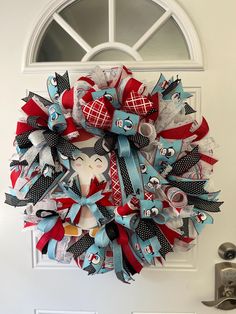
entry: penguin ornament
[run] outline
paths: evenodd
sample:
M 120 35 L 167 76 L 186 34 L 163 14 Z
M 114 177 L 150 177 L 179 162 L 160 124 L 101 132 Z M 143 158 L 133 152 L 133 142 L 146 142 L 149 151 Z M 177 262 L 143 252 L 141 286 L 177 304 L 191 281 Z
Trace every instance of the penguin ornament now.
M 116 126 L 123 129 L 125 132 L 130 131 L 133 127 L 133 123 L 130 119 L 129 117 L 123 120 L 121 119 L 116 121 Z
M 74 171 L 74 175 L 71 177 L 71 181 L 76 175 L 78 178 L 80 183 L 80 187 L 82 195 L 85 196 L 88 194 L 90 185 L 92 179 L 96 177 L 99 182 L 109 182 L 110 178 L 109 173 L 109 155 L 100 156 L 96 154 L 94 149 L 94 145 L 98 138 L 95 136 L 91 136 L 90 138 L 83 141 L 81 134 L 80 139 L 82 141 L 74 143 L 80 150 L 80 154 L 78 156 L 76 160 L 71 161 L 71 165 Z M 87 206 L 82 206 L 80 218 L 79 225 L 82 229 L 86 230 L 94 228 L 98 224 L 95 218 Z

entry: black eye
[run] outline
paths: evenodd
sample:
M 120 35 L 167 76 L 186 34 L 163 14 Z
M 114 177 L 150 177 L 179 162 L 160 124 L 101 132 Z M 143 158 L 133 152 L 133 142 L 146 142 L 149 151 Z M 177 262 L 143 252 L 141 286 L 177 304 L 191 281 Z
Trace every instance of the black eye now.
M 150 183 L 152 183 L 154 185 L 158 185 L 160 182 L 158 178 L 156 177 L 152 177 L 151 179 L 150 177 L 150 181 L 149 179 Z
M 57 82 L 55 78 L 53 78 L 51 79 L 51 83 L 53 86 L 57 86 Z
M 83 158 L 79 156 L 76 160 L 80 159 L 80 160 L 84 161 L 84 159 Z
M 141 173 L 146 173 L 147 172 L 147 168 L 145 164 L 140 164 L 140 167 Z
M 103 161 L 99 158 L 97 158 L 96 157 L 95 162 L 98 161 L 102 162 Z
M 171 98 L 173 99 L 171 100 L 180 100 L 180 93 L 174 93 Z
M 111 103 L 113 100 L 113 96 L 111 94 L 107 93 L 104 94 L 104 95 Z
M 154 207 L 152 207 L 151 210 L 153 214 L 157 215 L 159 211 L 158 208 Z
M 172 148 L 170 148 L 166 151 L 168 151 L 168 156 L 173 156 L 175 154 L 175 150 Z

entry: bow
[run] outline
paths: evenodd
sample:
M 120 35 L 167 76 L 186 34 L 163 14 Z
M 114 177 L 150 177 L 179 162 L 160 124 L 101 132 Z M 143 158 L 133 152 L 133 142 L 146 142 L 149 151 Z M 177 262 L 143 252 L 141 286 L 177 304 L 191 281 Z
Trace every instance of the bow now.
M 106 209 L 106 206 L 113 206 L 109 199 L 111 193 L 103 191 L 106 185 L 103 183 L 99 183 L 95 177 L 91 182 L 89 192 L 87 196 L 82 196 L 78 187 L 78 184 L 76 189 L 69 187 L 65 182 L 59 183 L 64 193 L 70 197 L 75 203 L 71 207 L 69 212 L 67 216 L 73 224 L 78 224 L 79 219 L 78 215 L 82 206 L 87 206 L 96 218 L 98 225 L 103 225 L 101 224 L 107 223 L 108 220 L 112 219 L 113 215 Z
M 55 167 L 55 162 L 58 162 L 68 169 L 69 167 L 69 163 L 68 159 L 75 159 L 78 155 L 79 149 L 65 138 L 64 135 L 70 137 L 70 133 L 76 135 L 73 130 L 71 117 L 65 118 L 58 104 L 54 104 L 49 107 L 48 112 L 40 104 L 36 99 L 31 99 L 21 108 L 28 116 L 26 123 L 20 122 L 18 123 L 16 139 L 19 149 L 23 152 L 20 160 L 26 160 L 30 166 L 39 154 L 39 162 L 42 169 L 45 165 L 49 165 Z M 24 154 L 24 148 L 28 148 L 26 152 Z M 69 128 L 71 132 L 67 133 Z M 68 121 L 68 128 L 67 126 L 67 120 Z
M 119 158 L 120 157 L 129 157 L 131 153 L 131 147 L 133 147 L 137 149 L 141 149 L 146 146 L 149 145 L 149 141 L 148 137 L 146 137 L 138 133 L 137 134 L 128 136 L 113 134 L 109 132 L 104 135 L 104 136 L 97 140 L 94 147 L 95 151 L 98 155 L 104 155 L 116 149 L 118 149 Z
M 93 93 L 86 94 L 82 103 L 82 111 L 87 122 L 91 125 L 97 128 L 110 131 L 117 134 L 130 135 L 135 135 L 138 130 L 138 126 L 141 118 L 145 118 L 149 115 L 153 114 L 153 112 L 157 112 L 157 105 L 158 101 L 153 103 L 145 96 L 140 95 L 132 91 L 129 98 L 120 106 L 120 110 L 116 110 L 106 95 L 99 98 L 93 99 Z
M 48 217 L 43 219 L 38 223 L 37 228 L 39 231 L 43 232 L 43 234 L 37 243 L 36 248 L 42 252 L 45 252 L 45 248 L 47 249 L 48 242 L 49 244 L 51 240 L 60 241 L 63 239 L 64 235 L 64 229 L 63 224 L 61 218 L 56 215 L 52 215 Z

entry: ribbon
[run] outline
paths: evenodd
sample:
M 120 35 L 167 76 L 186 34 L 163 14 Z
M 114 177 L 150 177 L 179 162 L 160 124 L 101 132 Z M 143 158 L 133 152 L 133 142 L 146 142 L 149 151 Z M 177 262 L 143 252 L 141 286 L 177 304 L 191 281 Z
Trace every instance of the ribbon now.
M 183 157 L 174 162 L 171 166 L 172 168 L 171 173 L 170 171 L 169 175 L 181 175 L 185 173 L 195 165 L 198 163 L 201 157 L 198 151 L 198 146 L 195 146 L 192 151 L 188 153 Z
M 64 235 L 64 228 L 61 219 L 53 216 L 53 217 L 44 218 L 38 225 L 37 227 L 39 231 L 44 232 L 44 233 L 37 243 L 36 248 L 42 252 L 45 247 L 51 239 L 53 239 L 57 241 L 61 241 L 63 239 Z
M 181 190 L 175 187 L 173 187 L 167 186 L 164 190 L 166 194 L 169 204 L 173 207 L 177 209 L 181 209 L 188 205 L 188 200 L 186 194 Z
M 90 246 L 86 252 L 84 262 L 82 268 L 87 271 L 89 275 L 93 274 L 98 273 L 100 272 L 105 260 L 105 249 L 97 246 L 98 245 L 94 244 Z
M 77 241 L 67 249 L 67 252 L 69 252 L 73 254 L 74 259 L 78 258 L 78 257 L 86 251 L 90 246 L 94 244 L 94 239 L 95 238 L 91 237 L 88 233 L 83 236 Z
M 190 218 L 194 226 L 194 227 L 198 234 L 200 234 L 207 223 L 208 224 L 213 224 L 213 219 L 209 214 L 204 211 L 200 210 L 196 208 L 193 209 L 193 214 Z
M 132 136 L 117 135 L 110 133 L 106 133 L 105 136 L 97 140 L 94 147 L 95 151 L 98 155 L 104 155 L 108 153 L 113 151 L 116 147 L 118 149 L 118 153 L 120 157 L 129 157 L 131 152 L 131 150 L 130 152 L 131 147 L 138 149 L 141 149 L 145 147 L 149 144 L 149 139 L 139 133 L 136 133 L 136 134 Z
M 107 211 L 105 206 L 111 206 L 112 204 L 108 199 L 111 194 L 107 192 L 103 192 L 104 184 L 99 184 L 96 178 L 91 181 L 90 188 L 89 192 L 87 196 L 81 196 L 80 192 L 75 193 L 66 183 L 62 182 L 60 185 L 64 193 L 68 195 L 71 199 L 75 201 L 75 202 L 71 207 L 67 216 L 71 221 L 74 224 L 82 206 L 87 206 L 96 218 L 98 225 L 101 225 L 107 222 L 107 220 L 112 219 L 113 216 Z
M 187 194 L 195 194 L 193 195 L 205 194 L 206 192 L 206 190 L 204 188 L 205 185 L 207 181 L 205 180 L 194 180 L 178 181 L 174 181 L 169 178 L 168 177 L 169 185 L 171 185 L 178 188 Z
M 211 201 L 205 200 L 200 198 L 196 196 L 190 195 L 188 195 L 188 203 L 191 205 L 195 205 L 193 206 L 200 210 L 203 210 L 211 212 L 220 212 L 220 208 L 219 207 L 225 202 Z
M 117 102 L 114 103 L 114 97 L 107 97 L 103 96 L 97 99 L 105 91 L 97 91 L 90 93 L 88 92 L 83 98 L 82 103 L 82 110 L 85 118 L 88 123 L 93 126 L 101 129 L 110 130 L 115 133 L 119 134 L 128 135 L 132 135 L 136 134 L 140 118 L 146 117 L 154 112 L 158 112 L 158 105 L 159 101 L 157 96 L 155 99 L 152 95 L 150 99 L 147 97 L 139 94 L 134 90 L 132 88 L 132 84 L 128 87 L 131 88 L 128 94 L 129 96 L 122 100 L 120 107 L 121 110 L 115 110 L 115 108 L 120 108 Z M 133 79 L 128 79 L 130 80 L 134 83 Z M 111 102 L 108 102 L 110 98 Z M 113 94 L 116 92 L 114 90 Z
M 64 92 L 62 91 L 68 90 L 70 89 L 70 85 L 68 71 L 67 71 L 62 75 L 55 73 L 55 76 L 49 76 L 47 80 L 47 85 L 48 93 L 50 97 L 53 102 L 58 102 L 59 98 L 59 96 Z

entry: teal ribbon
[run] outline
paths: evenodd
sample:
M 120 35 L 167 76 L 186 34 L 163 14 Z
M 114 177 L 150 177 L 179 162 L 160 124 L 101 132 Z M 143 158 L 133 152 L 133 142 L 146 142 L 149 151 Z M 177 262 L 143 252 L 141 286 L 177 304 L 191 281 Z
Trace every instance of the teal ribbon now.
M 125 135 L 119 135 L 117 139 L 118 151 L 119 156 L 122 157 L 129 157 L 131 153 L 131 149 L 129 141 Z
M 53 239 L 51 239 L 48 244 L 48 248 L 47 251 L 49 259 L 55 260 L 56 258 L 56 252 L 57 242 L 59 242 Z
M 53 228 L 56 223 L 58 219 L 58 216 L 51 216 L 53 217 L 48 217 L 43 219 L 38 223 L 37 228 L 39 230 L 44 233 L 48 232 Z
M 122 250 L 121 246 L 117 243 L 117 239 L 112 242 L 113 254 L 114 264 L 114 268 L 116 275 L 118 279 L 125 283 L 129 283 L 130 280 L 133 280 L 131 276 L 124 270 L 123 263 L 123 259 Z
M 102 214 L 100 212 L 96 204 L 99 200 L 101 200 L 104 196 L 101 191 L 99 191 L 88 197 L 82 196 L 80 196 L 74 192 L 64 184 L 62 182 L 61 186 L 64 192 L 77 203 L 73 204 L 67 217 L 69 217 L 73 223 L 82 206 L 87 206 L 91 211 L 95 217 L 97 221 L 98 222 L 100 221 L 99 220 L 104 218 Z

